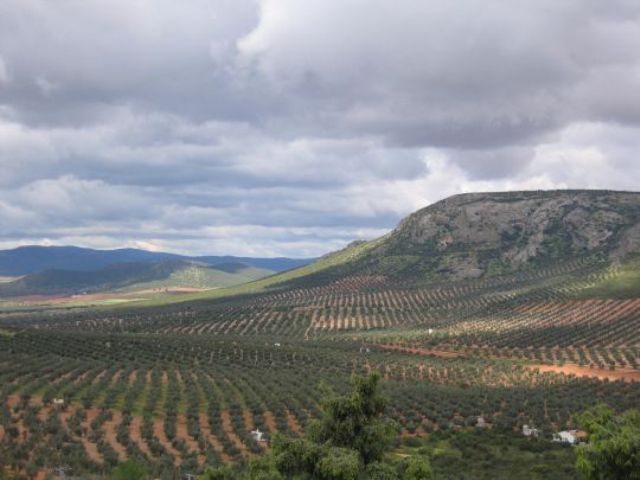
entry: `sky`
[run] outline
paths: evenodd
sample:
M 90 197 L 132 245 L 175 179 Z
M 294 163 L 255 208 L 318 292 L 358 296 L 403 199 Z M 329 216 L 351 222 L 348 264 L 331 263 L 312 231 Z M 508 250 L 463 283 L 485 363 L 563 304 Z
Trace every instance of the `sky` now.
M 191 254 L 310 257 L 336 250 L 353 240 L 373 238 L 393 228 L 403 216 L 442 198 L 462 192 L 569 188 L 640 189 L 640 3 L 636 0 L 375 0 L 1 0 L 0 13 L 0 249 L 25 244 L 71 244 L 97 248 L 135 247 Z

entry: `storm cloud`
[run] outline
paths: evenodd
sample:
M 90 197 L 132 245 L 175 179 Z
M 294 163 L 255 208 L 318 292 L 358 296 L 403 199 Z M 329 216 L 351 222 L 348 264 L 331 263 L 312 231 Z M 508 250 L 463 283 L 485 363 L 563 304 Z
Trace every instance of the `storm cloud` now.
M 76 244 L 97 247 L 141 246 L 187 253 L 303 256 L 324 254 L 356 238 L 369 238 L 388 231 L 403 215 L 445 196 L 466 191 L 547 188 L 637 189 L 640 176 L 640 24 L 640 3 L 629 0 L 506 1 L 326 0 L 110 0 L 3 0 L 0 11 L 0 247 L 28 243 Z

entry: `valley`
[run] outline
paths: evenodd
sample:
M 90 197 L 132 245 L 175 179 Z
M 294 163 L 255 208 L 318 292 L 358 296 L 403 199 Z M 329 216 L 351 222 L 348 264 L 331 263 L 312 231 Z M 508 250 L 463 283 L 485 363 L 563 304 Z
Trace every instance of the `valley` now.
M 640 194 L 613 192 L 518 193 L 465 196 L 434 205 L 402 222 L 396 230 L 379 239 L 354 244 L 299 268 L 227 288 L 142 298 L 134 291 L 129 303 L 100 306 L 49 302 L 0 311 L 0 453 L 10 467 L 33 478 L 50 465 L 66 465 L 80 475 L 105 475 L 123 459 L 137 459 L 159 478 L 202 471 L 206 465 L 242 464 L 268 450 L 276 432 L 298 439 L 321 412 L 319 383 L 326 383 L 341 393 L 347 390 L 351 376 L 380 372 L 391 415 L 398 427 L 397 455 L 410 453 L 412 444 L 429 450 L 434 465 L 452 478 L 491 478 L 482 475 L 459 477 L 447 469 L 446 455 L 467 450 L 463 438 L 484 438 L 499 445 L 536 441 L 522 438 L 523 425 L 535 426 L 548 441 L 555 432 L 578 427 L 575 416 L 600 401 L 620 412 L 640 405 L 640 290 L 637 279 L 640 249 L 634 232 L 640 221 Z M 548 449 L 549 462 L 574 462 L 571 449 L 540 440 L 540 444 L 522 443 L 522 449 Z M 578 478 L 572 468 L 531 470 L 528 478 Z M 469 210 L 486 219 L 467 223 Z M 264 432 L 266 442 L 256 441 L 255 429 Z

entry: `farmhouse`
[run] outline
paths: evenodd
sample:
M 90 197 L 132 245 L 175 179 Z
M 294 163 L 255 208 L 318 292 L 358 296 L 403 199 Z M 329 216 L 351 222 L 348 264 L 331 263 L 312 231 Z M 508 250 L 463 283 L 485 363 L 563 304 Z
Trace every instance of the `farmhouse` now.
M 540 433 L 539 429 L 536 428 L 525 424 L 522 428 L 522 434 L 527 437 L 538 437 Z
M 257 429 L 250 432 L 253 439 L 257 442 L 262 442 L 266 440 L 263 438 L 264 434 L 264 432 L 261 432 L 257 427 Z
M 484 418 L 485 417 L 479 416 L 477 418 L 476 428 L 486 428 L 488 427 L 487 423 Z
M 574 445 L 585 439 L 587 435 L 586 432 L 578 430 L 569 430 L 565 431 L 561 431 L 553 435 L 553 441 L 562 443 L 566 443 Z

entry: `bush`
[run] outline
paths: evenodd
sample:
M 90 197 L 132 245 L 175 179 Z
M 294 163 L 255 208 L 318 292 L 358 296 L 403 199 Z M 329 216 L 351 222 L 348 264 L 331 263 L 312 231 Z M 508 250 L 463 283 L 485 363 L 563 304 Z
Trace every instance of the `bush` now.
M 133 460 L 129 460 L 120 464 L 113 470 L 112 475 L 112 480 L 141 480 L 146 478 L 147 473 L 144 467 L 140 464 Z

